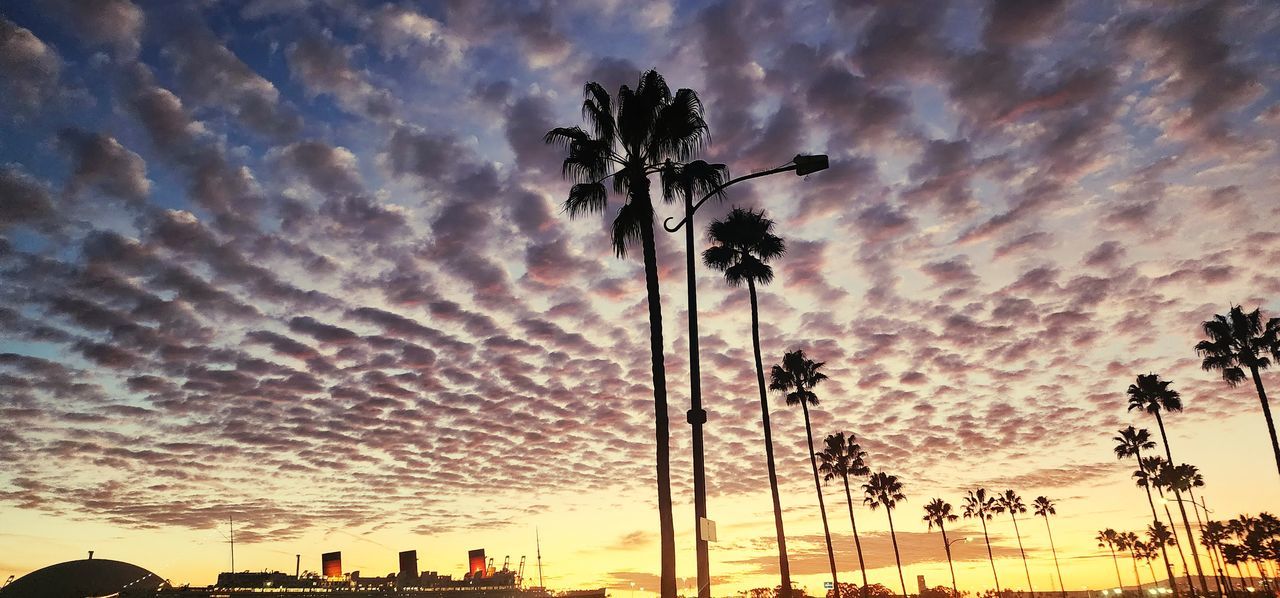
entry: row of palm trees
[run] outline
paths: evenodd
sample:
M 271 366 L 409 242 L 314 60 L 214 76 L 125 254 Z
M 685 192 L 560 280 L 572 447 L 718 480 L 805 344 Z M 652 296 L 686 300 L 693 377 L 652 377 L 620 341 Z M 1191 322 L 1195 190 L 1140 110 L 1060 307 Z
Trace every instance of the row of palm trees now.
M 708 142 L 709 131 L 697 93 L 687 88 L 672 93 L 661 75 L 652 70 L 642 73 L 635 88 L 622 85 L 615 100 L 599 83 L 586 83 L 581 113 L 588 127 L 557 127 L 546 134 L 544 140 L 563 149 L 562 175 L 573 183 L 562 206 L 571 218 L 602 214 L 607 208 L 610 191 L 624 198 L 611 224 L 611 244 L 616 257 L 625 258 L 637 242 L 640 246 L 646 287 L 655 419 L 657 508 L 659 515 L 661 562 L 660 595 L 664 598 L 676 597 L 675 548 L 670 475 L 670 437 L 663 344 L 663 325 L 654 227 L 655 213 L 650 177 L 659 174 L 664 201 L 685 200 L 687 210 L 694 192 L 714 194 L 728 183 L 726 168 L 694 159 Z M 773 450 L 760 341 L 756 287 L 770 283 L 774 274 L 768 262 L 784 253 L 786 244 L 772 232 L 773 224 L 761 211 L 735 209 L 723 220 L 712 224 L 709 231 L 713 246 L 703 254 L 705 264 L 722 272 L 731 286 L 748 288 L 755 367 L 760 397 L 766 459 L 773 501 L 782 587 L 788 591 L 791 585 Z M 1203 325 L 1209 338 L 1196 346 L 1206 369 L 1219 370 L 1232 387 L 1245 380 L 1245 369 L 1251 374 L 1267 420 L 1279 472 L 1280 448 L 1259 371 L 1269 366 L 1268 353 L 1280 361 L 1280 321 L 1274 318 L 1263 324 L 1257 310 L 1248 315 L 1235 306 L 1226 317 L 1218 316 Z M 808 408 L 818 402 L 812 388 L 824 378 L 820 362 L 809 361 L 801 351 L 791 351 L 772 370 L 769 388 L 786 392 L 786 404 L 802 406 L 814 478 L 827 527 Z M 864 484 L 865 502 L 874 508 L 883 506 L 889 514 L 903 498 L 898 478 L 879 471 Z M 1160 396 L 1144 406 L 1155 415 L 1164 435 L 1160 412 L 1172 408 L 1156 379 L 1148 389 Z M 828 553 L 834 583 L 836 575 L 833 551 L 828 540 Z M 691 373 L 697 366 L 697 354 L 691 355 Z M 1165 442 L 1167 461 L 1174 462 Z M 691 318 L 691 336 L 697 334 Z
M 1265 585 L 1271 585 L 1276 577 L 1276 570 L 1280 563 L 1280 520 L 1264 511 L 1257 517 L 1243 515 L 1225 522 L 1209 520 L 1202 528 L 1201 544 L 1207 550 L 1216 570 L 1214 574 L 1219 595 L 1236 596 L 1238 592 L 1254 592 L 1258 589 L 1247 585 L 1250 576 L 1261 579 Z M 1118 587 L 1123 589 L 1125 585 L 1121 573 L 1119 554 L 1127 553 L 1132 561 L 1135 587 L 1140 589 L 1144 585 L 1138 566 L 1139 561 L 1145 562 L 1150 573 L 1153 585 L 1159 581 L 1152 563 L 1160 556 L 1159 548 L 1179 545 L 1175 535 L 1161 521 L 1155 521 L 1147 527 L 1142 536 L 1132 531 L 1121 532 L 1108 528 L 1099 531 L 1096 538 L 1099 547 L 1108 548 L 1112 555 Z M 1238 578 L 1244 585 L 1237 589 L 1225 568 L 1229 566 L 1234 567 Z M 1177 587 L 1171 583 L 1171 590 L 1176 593 Z

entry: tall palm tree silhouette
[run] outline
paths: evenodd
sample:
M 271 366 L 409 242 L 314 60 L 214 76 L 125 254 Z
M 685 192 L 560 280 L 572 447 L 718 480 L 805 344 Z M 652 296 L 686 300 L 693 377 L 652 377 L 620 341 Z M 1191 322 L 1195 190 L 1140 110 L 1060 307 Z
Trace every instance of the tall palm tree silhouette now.
M 1205 523 L 1201 537 L 1202 542 L 1208 549 L 1212 555 L 1216 555 L 1216 565 L 1217 575 L 1222 578 L 1226 585 L 1228 595 L 1234 596 L 1235 590 L 1229 577 L 1225 574 L 1222 554 L 1223 542 L 1228 539 L 1228 530 L 1222 522 L 1209 520 Z
M 1197 522 L 1197 529 L 1201 536 L 1201 544 L 1205 547 L 1210 560 L 1211 572 L 1215 567 L 1213 545 L 1205 542 L 1205 529 L 1203 521 L 1200 516 L 1200 509 L 1195 497 L 1195 488 L 1201 488 L 1205 485 L 1203 477 L 1196 466 L 1189 464 L 1183 463 L 1171 468 L 1169 476 L 1169 481 L 1178 491 L 1187 493 Z M 1223 594 L 1222 581 L 1216 573 L 1213 577 L 1219 594 Z
M 802 408 L 813 476 L 818 499 L 832 578 L 833 590 L 838 594 L 840 586 L 837 577 L 837 572 L 820 479 L 818 471 L 808 406 L 820 404 L 817 396 L 812 390 L 816 385 L 828 377 L 820 371 L 825 362 L 816 362 L 807 358 L 801 349 L 785 353 L 781 365 L 774 365 L 771 370 L 770 389 L 785 392 L 787 406 L 799 404 Z
M 873 510 L 881 506 L 885 508 L 888 518 L 896 562 L 904 597 L 908 596 L 905 584 L 896 536 L 892 518 L 892 511 L 898 503 L 906 500 L 906 495 L 902 492 L 903 486 L 896 475 L 891 475 L 881 471 L 871 475 L 863 488 L 865 496 L 864 501 Z
M 1124 552 L 1128 552 L 1130 557 L 1135 577 L 1135 587 L 1141 592 L 1142 582 L 1137 563 L 1138 557 L 1137 552 L 1140 548 L 1140 541 L 1137 535 L 1133 532 L 1125 531 L 1127 532 L 1118 532 L 1116 540 L 1116 548 Z
M 1127 390 L 1129 411 L 1139 409 L 1155 416 L 1169 463 L 1173 463 L 1170 447 L 1161 414 L 1162 412 L 1183 411 L 1180 393 L 1170 388 L 1171 381 L 1161 380 L 1157 374 L 1139 374 L 1135 383 L 1130 385 Z M 1178 504 L 1202 591 L 1207 595 L 1209 591 L 1203 572 L 1184 504 L 1181 499 L 1181 492 L 1173 487 L 1175 499 Z
M 1176 539 L 1175 535 L 1171 533 L 1170 528 L 1160 521 L 1153 521 L 1146 529 L 1146 536 L 1148 545 L 1152 546 L 1159 545 L 1163 548 L 1176 545 Z M 1188 585 L 1193 594 L 1194 592 L 1193 586 L 1190 585 L 1190 580 L 1188 577 Z
M 1175 542 L 1169 543 L 1177 549 L 1189 590 L 1194 594 L 1194 583 L 1190 574 L 1190 569 L 1181 543 L 1177 542 L 1176 524 L 1169 509 L 1168 502 L 1165 498 L 1164 487 L 1161 482 L 1160 472 L 1165 468 L 1166 461 L 1163 456 L 1157 456 L 1142 457 L 1139 461 L 1139 469 L 1132 474 L 1137 485 L 1146 488 L 1155 488 L 1162 500 L 1162 504 L 1168 523 L 1168 530 Z
M 660 293 L 653 226 L 654 215 L 649 176 L 660 171 L 670 160 L 685 162 L 700 152 L 709 134 L 697 93 L 682 88 L 673 95 L 661 75 L 651 69 L 641 75 L 636 89 L 624 85 L 619 90 L 616 104 L 603 87 L 593 81 L 585 85 L 582 112 L 591 129 L 590 133 L 577 126 L 554 128 L 543 139 L 566 150 L 561 174 L 573 182 L 563 208 L 572 218 L 606 211 L 608 195 L 605 182 L 611 178 L 613 191 L 625 198 L 613 221 L 611 238 L 615 255 L 625 257 L 632 242 L 640 241 L 646 282 L 655 416 L 657 500 L 660 522 L 661 571 L 660 594 L 663 598 L 676 597 L 675 548 L 670 477 L 669 432 Z
M 996 587 L 997 596 L 1002 595 L 988 532 L 986 522 L 992 519 L 997 512 L 996 502 L 994 498 L 988 496 L 985 488 L 980 488 L 976 490 L 970 490 L 968 495 L 964 497 L 964 508 L 962 513 L 964 518 L 976 518 L 981 522 L 985 541 Z
M 1118 435 L 1112 438 L 1117 442 L 1114 451 L 1118 459 L 1133 457 L 1141 469 L 1142 451 L 1154 449 L 1156 445 L 1147 429 L 1138 429 L 1131 425 L 1118 431 Z M 1153 518 L 1153 522 L 1159 522 L 1158 516 L 1151 491 L 1151 485 L 1148 481 L 1146 473 L 1140 469 L 1134 476 L 1140 478 L 1137 484 L 1145 490 Z M 1170 588 L 1177 597 L 1178 591 L 1165 543 L 1159 543 L 1160 549 L 1164 560 Z
M 1098 542 L 1098 547 L 1106 547 L 1110 550 L 1113 560 L 1120 590 L 1123 591 L 1123 582 L 1121 576 L 1116 553 L 1117 546 L 1122 540 L 1119 533 L 1109 527 L 1100 531 L 1095 538 Z
M 844 486 L 860 569 L 863 581 L 861 589 L 862 597 L 866 597 L 868 583 L 864 561 L 852 505 L 852 498 L 849 483 L 850 475 L 859 478 L 869 475 L 870 471 L 865 462 L 866 453 L 856 441 L 854 434 L 850 432 L 847 437 L 844 432 L 826 436 L 824 450 L 819 455 L 820 462 L 819 469 L 825 482 L 840 478 Z
M 944 523 L 957 521 L 959 517 L 952 512 L 952 505 L 939 498 L 934 498 L 924 506 L 925 513 L 923 520 L 927 523 L 930 530 L 936 525 L 941 533 L 951 575 L 954 595 L 959 596 L 949 543 Z
M 1032 584 L 1026 557 L 1021 540 L 1020 533 L 1017 523 L 1016 515 L 1020 513 L 1025 514 L 1027 510 L 1020 496 L 1016 494 L 1013 490 L 1009 489 L 996 498 L 996 506 L 997 512 L 1008 512 L 1012 519 L 1015 529 L 1015 533 L 1024 565 L 1024 569 L 1028 583 L 1028 592 L 1034 596 L 1034 589 Z
M 785 253 L 785 241 L 772 233 L 774 222 L 766 217 L 763 211 L 757 212 L 735 208 L 726 218 L 709 225 L 709 236 L 714 245 L 703 252 L 704 263 L 713 269 L 723 272 L 727 283 L 734 288 L 746 283 L 749 294 L 754 362 L 759 393 L 767 468 L 773 504 L 783 598 L 790 592 L 791 582 L 773 448 L 770 419 L 760 342 L 759 315 L 756 286 L 769 284 L 773 278 L 773 271 L 768 262 Z
M 1049 515 L 1056 515 L 1056 510 L 1054 502 L 1046 496 L 1038 496 L 1033 502 L 1033 514 L 1044 518 L 1054 560 L 1059 582 L 1060 594 L 1065 598 L 1065 583 L 1062 576 L 1050 525 L 1049 520 Z
M 1280 362 L 1280 318 L 1270 318 L 1263 324 L 1260 309 L 1245 314 L 1241 306 L 1231 306 L 1227 316 L 1214 315 L 1212 319 L 1202 323 L 1203 330 L 1209 339 L 1200 341 L 1195 347 L 1196 352 L 1203 357 L 1202 368 L 1207 371 L 1221 371 L 1223 380 L 1233 388 L 1245 380 L 1244 368 L 1249 370 L 1257 392 L 1268 428 L 1278 472 L 1280 472 L 1280 444 L 1259 370 L 1266 369 L 1270 364 L 1267 353 Z

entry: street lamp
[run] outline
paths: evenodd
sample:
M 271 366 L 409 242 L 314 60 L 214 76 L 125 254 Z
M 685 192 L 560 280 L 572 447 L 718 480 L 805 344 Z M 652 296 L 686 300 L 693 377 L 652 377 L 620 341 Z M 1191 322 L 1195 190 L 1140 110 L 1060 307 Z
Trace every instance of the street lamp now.
M 794 170 L 797 176 L 803 176 L 829 168 L 829 158 L 825 155 L 796 155 L 790 162 L 776 168 L 753 173 L 729 180 L 713 189 L 694 204 L 689 194 L 685 194 L 685 216 L 673 226 L 669 217 L 663 223 L 664 229 L 671 234 L 679 231 L 681 227 L 685 227 L 690 364 L 690 398 L 691 406 L 687 413 L 687 421 L 692 427 L 692 443 L 694 476 L 696 549 L 698 598 L 710 598 L 709 549 L 709 540 L 703 532 L 703 521 L 706 517 L 706 497 L 703 438 L 702 427 L 708 416 L 702 407 L 700 383 L 699 338 L 698 333 L 693 216 L 708 199 L 734 184 L 751 179 Z

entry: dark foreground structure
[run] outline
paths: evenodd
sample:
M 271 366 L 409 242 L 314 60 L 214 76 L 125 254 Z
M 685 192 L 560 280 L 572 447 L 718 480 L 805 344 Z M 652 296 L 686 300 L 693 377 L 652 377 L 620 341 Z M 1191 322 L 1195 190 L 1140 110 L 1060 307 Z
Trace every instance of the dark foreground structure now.
M 511 570 L 505 562 L 500 571 L 494 568 L 492 559 L 486 559 L 482 548 L 468 553 L 469 570 L 459 579 L 432 571 L 418 572 L 416 551 L 401 552 L 399 572 L 379 577 L 362 577 L 359 571 L 342 572 L 340 552 L 325 553 L 322 557 L 320 574 L 300 571 L 300 567 L 292 574 L 281 572 L 222 572 L 213 586 L 173 585 L 154 573 L 128 563 L 101 559 L 90 559 L 61 563 L 35 571 L 0 589 L 0 598 L 77 598 L 94 597 L 131 598 L 234 598 L 276 596 L 298 598 L 608 598 L 605 588 L 554 593 L 542 587 L 525 587 L 523 583 L 523 558 L 518 570 Z

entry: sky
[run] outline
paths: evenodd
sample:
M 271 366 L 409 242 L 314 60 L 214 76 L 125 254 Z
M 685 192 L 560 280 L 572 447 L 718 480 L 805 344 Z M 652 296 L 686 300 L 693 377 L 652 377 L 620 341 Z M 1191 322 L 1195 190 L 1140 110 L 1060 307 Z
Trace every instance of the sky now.
M 1215 518 L 1276 508 L 1280 491 L 1256 394 L 1199 369 L 1200 323 L 1236 304 L 1280 316 L 1280 168 L 1280 13 L 1271 2 L 1054 1 L 744 1 L 346 2 L 323 0 L 144 1 L 0 0 L 0 578 L 87 554 L 133 562 L 179 583 L 207 584 L 229 566 L 229 519 L 235 519 L 237 569 L 318 570 L 321 551 L 342 550 L 346 569 L 381 575 L 396 569 L 395 552 L 416 548 L 422 568 L 461 575 L 468 548 L 533 564 L 539 537 L 546 586 L 653 593 L 658 567 L 653 412 L 643 271 L 638 257 L 614 258 L 606 231 L 612 214 L 569 220 L 558 151 L 541 140 L 551 127 L 581 124 L 581 86 L 595 80 L 612 93 L 650 67 L 701 96 L 712 139 L 702 156 L 739 175 L 785 163 L 798 153 L 828 153 L 832 168 L 801 178 L 785 174 L 742 184 L 698 214 L 699 230 L 735 206 L 765 209 L 788 246 L 760 300 L 765 367 L 795 348 L 826 364 L 813 433 L 855 432 L 873 468 L 900 476 L 908 499 L 892 513 L 907 579 L 948 584 L 941 537 L 921 522 L 923 504 L 980 487 L 1056 499 L 1052 530 L 1067 589 L 1114 587 L 1113 563 L 1092 538 L 1103 527 L 1140 531 L 1149 507 L 1109 440 L 1124 425 L 1156 428 L 1150 417 L 1126 411 L 1125 390 L 1138 373 L 1159 373 L 1182 393 L 1186 408 L 1165 418 L 1174 459 L 1199 466 Z M 710 518 L 719 524 L 710 566 L 716 595 L 776 584 L 776 553 L 745 294 L 700 265 L 697 273 Z M 680 235 L 658 234 L 680 576 L 687 592 L 694 576 L 684 255 Z M 827 563 L 801 414 L 773 394 L 770 405 L 792 571 L 799 585 L 820 593 Z M 887 518 L 853 500 L 871 582 L 896 583 Z M 991 588 L 980 526 L 966 519 L 952 526 L 961 589 Z M 1034 586 L 1056 584 L 1045 522 L 1027 515 L 1018 522 Z M 842 579 L 855 580 L 857 564 L 842 488 L 827 486 L 826 497 Z M 1025 588 L 1012 521 L 1002 516 L 989 524 L 1003 586 Z

